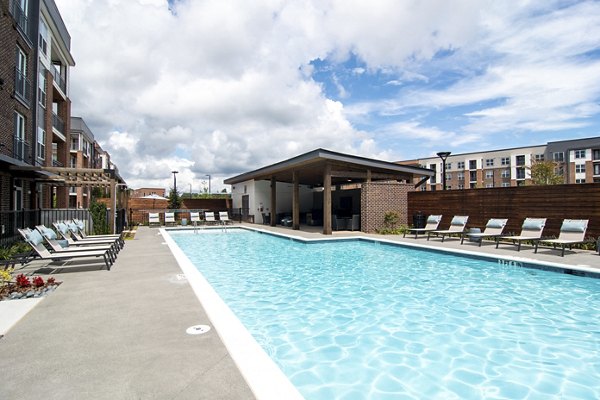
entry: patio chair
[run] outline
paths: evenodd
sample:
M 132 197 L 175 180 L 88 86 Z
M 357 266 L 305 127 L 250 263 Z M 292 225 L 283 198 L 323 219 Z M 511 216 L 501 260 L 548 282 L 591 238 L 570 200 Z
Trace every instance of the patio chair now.
M 60 222 L 52 223 L 56 229 L 58 234 L 64 239 L 68 241 L 69 245 L 75 245 L 75 243 L 92 245 L 109 244 L 116 243 L 116 250 L 119 251 L 123 247 L 122 242 L 117 239 L 108 238 L 104 239 L 84 239 L 80 237 L 76 236 L 77 229 L 74 224 L 68 225 L 65 223 Z
M 438 229 L 440 223 L 442 218 L 442 215 L 431 215 L 427 218 L 426 225 L 424 228 L 413 228 L 408 231 L 408 232 L 413 233 L 413 231 L 415 235 L 415 239 L 417 239 L 419 233 L 426 233 L 430 231 L 434 231 Z M 403 237 L 405 237 L 407 232 L 404 232 Z
M 522 228 L 520 235 L 512 236 L 500 236 L 496 238 L 496 248 L 498 248 L 500 239 L 511 240 L 513 244 L 517 243 L 517 251 L 520 251 L 522 241 L 532 241 L 537 244 L 540 239 L 546 222 L 546 218 L 526 218 L 523 223 Z
M 113 263 L 113 262 L 107 250 L 81 251 L 69 252 L 51 253 L 44 247 L 42 235 L 37 230 L 23 229 L 18 229 L 19 233 L 23 236 L 24 240 L 29 244 L 42 260 L 49 260 L 54 261 L 69 260 L 75 258 L 86 258 L 88 259 L 102 257 L 107 268 L 109 271 Z
M 332 215 L 332 230 L 336 231 L 341 230 L 347 230 L 347 219 L 345 218 L 341 218 L 336 215 Z
M 69 245 L 68 241 L 65 240 L 59 241 L 56 232 L 49 228 L 43 225 L 39 225 L 35 228 L 43 237 L 54 253 L 81 251 L 108 250 L 112 262 L 116 261 L 116 254 L 118 253 L 118 249 L 115 243 L 110 244 L 98 245 L 80 244 L 76 242 L 74 245 Z
M 166 212 L 165 215 L 165 225 L 175 226 L 176 224 L 175 217 L 175 213 L 173 212 Z
M 213 225 L 217 223 L 214 212 L 210 212 L 206 211 L 205 213 L 204 211 L 205 223 L 209 224 L 213 224 Z
M 568 244 L 570 251 L 573 244 L 581 243 L 585 242 L 585 234 L 589 220 L 579 220 L 565 219 L 561 226 L 559 236 L 557 239 L 551 239 L 536 241 L 534 253 L 537 253 L 539 242 L 552 244 L 555 250 L 556 245 L 560 245 L 562 249 L 561 252 L 561 257 L 564 257 L 565 248 Z
M 190 212 L 190 220 L 192 223 L 192 225 L 196 226 L 200 221 L 200 217 L 199 212 Z
M 124 231 L 120 234 L 112 234 L 90 235 L 85 234 L 85 225 L 83 221 L 75 219 L 73 219 L 73 223 L 75 224 L 78 229 L 77 234 L 79 238 L 84 239 L 94 240 L 111 239 L 117 240 L 119 241 L 121 249 L 124 245 Z
M 159 213 L 149 213 L 148 215 L 149 223 L 149 227 L 151 227 L 154 225 L 159 226 L 161 225 Z
M 461 241 L 465 230 L 467 222 L 469 217 L 467 216 L 454 216 L 451 221 L 449 229 L 445 230 L 435 230 L 427 232 L 427 240 L 431 239 L 430 238 L 431 234 L 435 234 L 437 237 L 442 236 L 442 242 L 444 242 L 444 238 L 449 235 L 458 234 L 461 236 Z
M 360 214 L 353 214 L 351 219 L 348 223 L 348 229 L 352 230 L 350 231 L 360 230 Z
M 224 225 L 230 224 L 233 222 L 229 219 L 228 212 L 226 211 L 220 211 L 219 214 L 219 218 L 220 222 Z
M 483 232 L 479 232 L 467 233 L 463 234 L 461 238 L 461 243 L 462 245 L 465 237 L 466 236 L 472 239 L 477 239 L 480 248 L 484 237 L 493 237 L 494 239 L 502 235 L 504 229 L 507 223 L 508 219 L 489 219 Z

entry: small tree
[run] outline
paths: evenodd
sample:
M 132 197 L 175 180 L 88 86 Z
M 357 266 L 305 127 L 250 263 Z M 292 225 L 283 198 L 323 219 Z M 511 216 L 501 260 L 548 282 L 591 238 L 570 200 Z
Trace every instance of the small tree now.
M 90 206 L 90 212 L 93 222 L 94 234 L 105 234 L 109 233 L 109 228 L 107 220 L 107 209 L 106 204 L 94 201 Z
M 178 192 L 173 188 L 171 188 L 169 193 L 168 200 L 168 208 L 171 209 L 179 209 L 181 205 L 181 198 Z
M 530 167 L 531 179 L 533 185 L 555 185 L 564 183 L 563 177 L 556 173 L 557 165 L 554 161 L 546 160 L 548 161 L 534 161 Z

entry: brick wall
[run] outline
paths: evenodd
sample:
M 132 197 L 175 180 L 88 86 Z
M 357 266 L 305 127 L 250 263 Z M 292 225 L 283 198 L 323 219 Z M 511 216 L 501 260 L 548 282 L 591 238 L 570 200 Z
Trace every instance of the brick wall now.
M 371 182 L 362 184 L 361 199 L 361 230 L 364 232 L 374 232 L 384 227 L 384 217 L 386 213 L 392 211 L 397 213 L 400 217 L 399 224 L 408 224 L 408 193 L 414 191 L 414 185 L 395 182 Z

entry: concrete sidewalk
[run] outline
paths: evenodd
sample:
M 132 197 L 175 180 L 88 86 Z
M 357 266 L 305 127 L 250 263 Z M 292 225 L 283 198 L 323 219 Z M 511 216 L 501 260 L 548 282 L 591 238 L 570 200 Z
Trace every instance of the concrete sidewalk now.
M 106 271 L 102 263 L 70 266 L 51 274 L 64 284 L 42 301 L 8 332 L 0 341 L 0 370 L 1 374 L 0 399 L 254 399 L 253 395 L 214 329 L 203 335 L 187 335 L 186 328 L 199 324 L 211 325 L 187 281 L 179 276 L 181 272 L 174 258 L 156 229 L 140 228 L 134 240 L 127 241 L 111 271 Z M 38 262 L 31 263 L 26 272 L 47 264 Z

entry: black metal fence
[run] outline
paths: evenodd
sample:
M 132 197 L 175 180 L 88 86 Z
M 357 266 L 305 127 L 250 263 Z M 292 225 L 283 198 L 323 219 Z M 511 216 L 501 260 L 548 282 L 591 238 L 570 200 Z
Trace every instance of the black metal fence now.
M 0 211 L 0 247 L 8 246 L 20 240 L 21 236 L 17 229 L 28 228 L 33 228 L 37 225 L 44 225 L 51 227 L 53 222 L 65 220 L 79 219 L 86 222 L 86 229 L 91 233 L 93 229 L 93 222 L 88 209 L 42 209 L 28 210 L 25 209 L 16 211 Z

